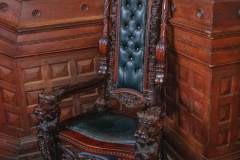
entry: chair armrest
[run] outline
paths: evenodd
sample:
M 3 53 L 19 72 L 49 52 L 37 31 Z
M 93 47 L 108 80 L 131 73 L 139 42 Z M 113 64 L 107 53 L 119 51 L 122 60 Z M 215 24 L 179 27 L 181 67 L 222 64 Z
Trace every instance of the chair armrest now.
M 68 86 L 58 89 L 46 94 L 40 94 L 39 97 L 39 102 L 38 106 L 35 107 L 34 112 L 39 122 L 38 129 L 38 143 L 43 157 L 47 160 L 56 160 L 61 159 L 60 156 L 61 149 L 58 147 L 55 135 L 57 129 L 56 127 L 60 119 L 60 115 L 61 111 L 60 106 L 62 99 L 66 98 L 72 95 L 90 90 L 99 87 L 104 84 L 105 80 L 105 78 L 103 77 L 99 77 L 92 80 L 82 83 L 76 85 Z
M 39 94 L 39 102 L 38 106 L 35 107 L 34 112 L 37 116 L 38 119 L 41 123 L 43 120 L 53 119 L 57 117 L 53 116 L 49 116 L 53 114 L 52 113 L 56 114 L 54 113 L 61 112 L 56 110 L 60 110 L 60 107 L 58 107 L 63 99 L 64 99 L 72 95 L 88 91 L 95 88 L 99 87 L 104 84 L 105 79 L 106 78 L 101 76 L 91 80 L 75 85 L 71 85 L 63 87 L 46 94 Z

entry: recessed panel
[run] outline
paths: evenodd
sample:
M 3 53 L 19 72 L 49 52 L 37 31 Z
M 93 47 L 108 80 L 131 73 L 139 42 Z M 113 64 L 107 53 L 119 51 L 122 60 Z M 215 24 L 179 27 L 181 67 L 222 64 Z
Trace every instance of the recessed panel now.
M 199 118 L 200 119 L 204 118 L 203 117 L 203 104 L 194 99 L 193 100 L 193 108 L 192 106 L 193 110 L 193 114 Z
M 189 98 L 187 94 L 186 93 L 182 91 L 178 91 L 178 102 L 181 106 L 185 108 L 189 111 L 190 111 L 190 106 L 188 104 L 188 98 Z
M 51 71 L 51 75 L 52 79 L 64 77 L 69 76 L 68 65 L 68 63 L 62 63 L 58 64 L 54 64 L 50 66 Z
M 38 91 L 34 91 L 26 92 L 27 100 L 27 105 L 39 104 L 38 103 L 38 95 L 44 92 L 42 91 L 44 90 L 36 90 Z
M 196 73 L 194 73 L 193 76 L 193 88 L 202 93 L 204 93 L 205 81 L 204 77 Z
M 10 125 L 18 128 L 22 128 L 22 124 L 21 117 L 18 115 L 14 113 L 8 112 L 6 110 L 7 121 L 9 126 Z
M 221 106 L 219 108 L 219 122 L 222 122 L 230 120 L 230 117 L 231 105 L 229 104 Z
M 94 111 L 96 108 L 94 107 L 94 103 L 87 103 L 89 104 L 85 104 L 81 105 L 82 111 L 82 113 L 85 113 Z
M 182 66 L 179 66 L 179 77 L 178 77 L 180 81 L 184 82 L 184 83 L 188 84 L 188 69 Z
M 237 130 L 237 141 L 240 141 L 240 127 L 238 127 Z
M 38 121 L 35 114 L 29 114 L 30 127 L 32 127 L 37 126 L 39 122 Z
M 94 63 L 93 59 L 89 59 L 87 60 L 83 60 L 77 61 L 78 76 L 79 75 L 85 73 L 93 72 L 94 70 Z
M 182 113 L 185 113 L 183 111 L 179 111 L 178 118 L 178 126 L 183 130 L 188 133 L 189 131 L 189 121 L 187 119 L 186 115 Z
M 227 77 L 229 78 L 222 78 L 220 81 L 220 95 L 222 96 L 227 95 L 232 93 L 232 77 Z
M 202 133 L 203 135 L 202 131 L 203 133 L 202 129 L 201 129 L 198 127 L 194 125 L 192 127 L 192 136 L 195 140 L 201 144 L 202 144 Z
M 14 92 L 9 91 L 4 89 L 2 89 L 3 97 L 3 99 L 4 103 L 11 104 L 9 105 L 17 106 L 17 100 L 16 93 Z
M 61 121 L 69 118 L 73 116 L 73 109 L 72 111 L 73 107 L 68 107 L 66 108 L 62 108 L 61 110 L 60 119 Z
M 42 80 L 42 78 L 41 67 L 33 67 L 35 68 L 31 68 L 23 69 L 24 79 L 25 77 L 25 82 L 33 82 Z
M 218 147 L 223 147 L 229 144 L 229 130 L 224 130 L 226 131 L 218 132 Z
M 0 66 L 0 79 L 7 82 L 12 83 L 13 83 L 13 77 L 12 70 L 9 69 L 2 66 Z

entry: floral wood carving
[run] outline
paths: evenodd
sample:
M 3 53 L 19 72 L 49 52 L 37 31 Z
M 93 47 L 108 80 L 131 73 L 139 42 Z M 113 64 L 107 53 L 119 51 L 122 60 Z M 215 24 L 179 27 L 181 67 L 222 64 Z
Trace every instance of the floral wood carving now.
M 131 108 L 139 107 L 145 104 L 149 105 L 148 104 L 148 102 L 145 98 L 133 93 L 129 92 L 118 92 L 118 90 L 112 94 L 111 97 L 115 98 L 117 101 L 125 105 L 126 107 Z
M 159 35 L 160 29 L 159 30 L 160 20 L 159 22 L 160 16 L 159 17 L 160 9 L 160 1 L 158 0 L 153 0 L 153 2 L 151 12 L 150 28 L 149 33 L 150 31 L 149 44 L 149 58 L 148 56 L 149 62 L 149 66 L 148 83 L 148 87 L 151 91 L 154 87 L 155 75 L 155 67 L 156 61 L 155 57 L 156 53 L 156 45 L 159 39 Z

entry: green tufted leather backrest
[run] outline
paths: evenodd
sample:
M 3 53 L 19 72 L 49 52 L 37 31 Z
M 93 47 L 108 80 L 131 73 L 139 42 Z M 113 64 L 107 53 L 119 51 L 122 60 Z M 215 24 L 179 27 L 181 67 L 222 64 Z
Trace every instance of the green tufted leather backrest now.
M 127 88 L 135 90 L 141 93 L 143 92 L 143 75 L 145 44 L 145 35 L 147 11 L 147 0 L 121 0 L 120 23 L 119 40 L 118 63 L 118 71 L 117 88 Z

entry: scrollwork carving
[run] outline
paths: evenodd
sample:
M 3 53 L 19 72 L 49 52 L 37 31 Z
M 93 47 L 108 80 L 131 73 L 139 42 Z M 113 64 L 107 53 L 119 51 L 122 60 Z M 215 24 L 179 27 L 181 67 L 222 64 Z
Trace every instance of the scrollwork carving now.
M 117 92 L 119 93 L 114 92 L 111 96 L 111 97 L 116 99 L 119 102 L 123 104 L 127 107 L 129 108 L 133 108 L 141 106 L 145 104 L 149 104 L 148 103 L 145 98 L 139 96 L 135 94 L 128 92 Z
M 113 90 L 117 89 L 116 88 L 116 85 L 114 83 L 114 74 L 115 56 L 115 51 L 116 39 L 117 21 L 117 9 L 118 3 L 117 5 L 117 0 L 111 0 L 111 13 L 110 17 L 111 29 L 109 36 L 110 34 L 110 40 L 111 40 L 110 44 L 109 61 L 109 69 L 108 74 L 109 72 L 108 83 L 107 94 L 110 95 L 112 94 Z
M 152 107 L 150 108 L 149 108 L 145 111 L 138 113 L 138 119 L 139 123 L 138 128 L 135 134 L 135 136 L 137 139 L 136 148 L 137 150 L 135 154 L 136 158 L 136 159 L 153 160 L 157 159 L 160 148 L 159 144 L 160 144 L 162 137 L 162 109 L 159 107 Z
M 38 143 L 43 157 L 47 160 L 58 160 L 60 156 L 60 151 L 57 145 L 55 134 L 56 132 L 56 126 L 59 121 L 60 117 L 61 110 L 60 109 L 60 105 L 56 100 L 54 96 L 47 96 L 43 94 L 42 93 L 39 97 L 39 105 L 35 108 L 34 112 L 39 122 L 40 122 L 38 126 Z
M 168 9 L 168 0 L 163 0 L 161 22 L 161 29 L 159 41 L 156 47 L 156 58 L 157 62 L 156 67 L 156 71 L 155 84 L 158 85 L 162 85 L 164 81 L 165 73 L 165 57 L 167 46 L 167 27 Z
M 149 44 L 149 56 L 148 58 L 149 62 L 149 66 L 148 83 L 148 87 L 151 91 L 154 87 L 155 71 L 155 65 L 156 61 L 155 57 L 156 51 L 156 45 L 159 39 L 159 35 L 160 29 L 159 30 L 160 20 L 159 22 L 160 16 L 159 17 L 160 7 L 160 1 L 158 0 L 153 0 L 152 8 L 151 13 L 150 28 L 149 33 L 150 31 Z

